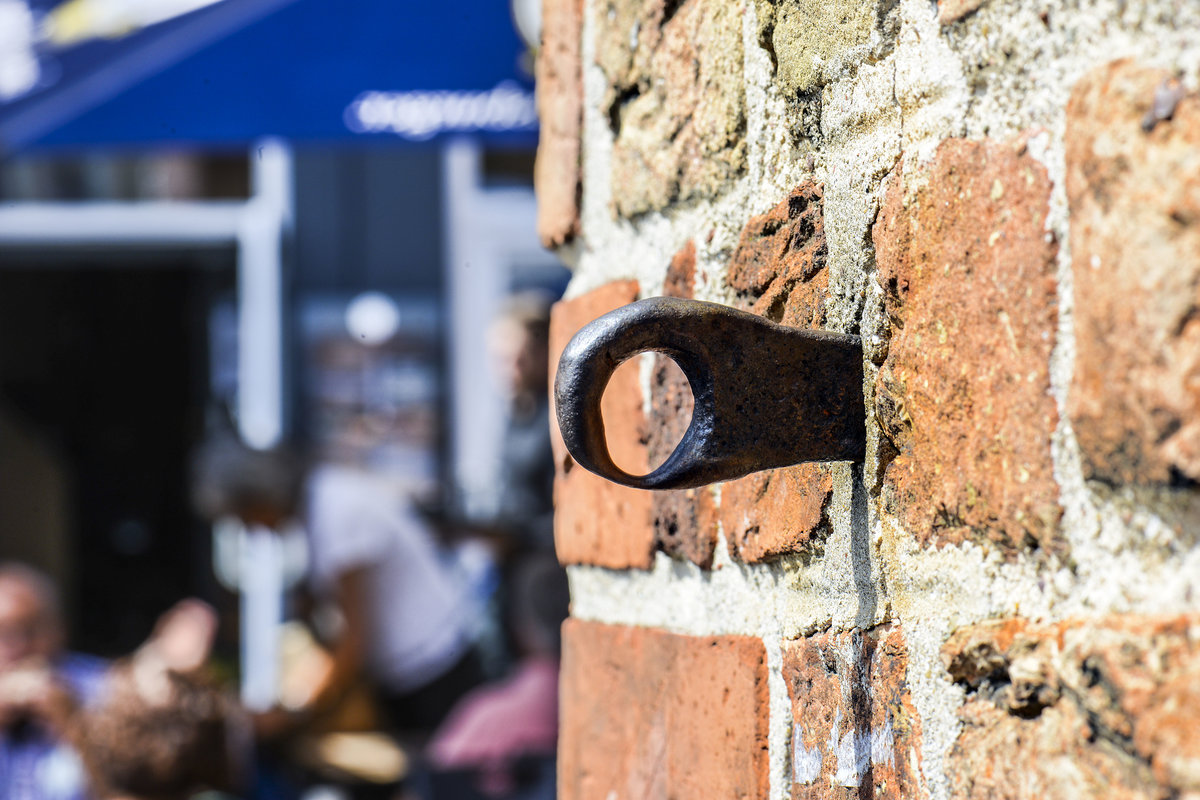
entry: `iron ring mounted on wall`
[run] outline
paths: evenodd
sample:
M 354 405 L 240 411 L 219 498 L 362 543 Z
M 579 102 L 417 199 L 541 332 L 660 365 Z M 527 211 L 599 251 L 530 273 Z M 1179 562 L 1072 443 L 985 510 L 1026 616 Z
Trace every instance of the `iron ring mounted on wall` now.
M 602 316 L 581 329 L 568 344 L 560 360 L 554 387 L 557 420 L 568 450 L 578 465 L 619 484 L 644 489 L 689 488 L 738 477 L 760 470 L 811 461 L 862 461 L 865 447 L 865 423 L 861 340 L 857 336 L 792 328 L 720 304 L 658 296 L 636 302 Z M 631 475 L 615 465 L 609 453 L 599 404 L 610 377 L 623 360 L 649 350 L 664 353 L 678 364 L 690 383 L 695 402 L 691 423 L 677 447 L 661 466 L 644 476 Z

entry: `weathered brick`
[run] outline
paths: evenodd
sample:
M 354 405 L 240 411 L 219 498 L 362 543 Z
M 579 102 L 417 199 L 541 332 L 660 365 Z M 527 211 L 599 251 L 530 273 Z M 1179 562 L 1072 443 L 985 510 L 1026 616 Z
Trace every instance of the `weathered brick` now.
M 745 111 L 740 3 L 730 0 L 685 0 L 679 3 L 662 0 L 610 0 L 597 4 L 597 61 L 609 81 L 609 91 L 603 103 L 615 135 L 612 163 L 613 211 L 627 217 L 664 208 L 673 203 L 717 195 L 745 170 Z
M 1050 439 L 1057 423 L 1057 410 L 1049 389 L 1049 362 L 1056 330 L 1055 243 L 1045 227 L 1051 185 L 1044 168 L 1017 144 L 947 140 L 909 190 L 902 174 L 891 183 L 873 232 L 879 276 L 892 329 L 889 351 L 876 381 L 876 409 L 883 431 L 898 454 L 886 468 L 883 485 L 885 503 L 922 542 L 995 541 L 1008 552 L 1037 547 L 1060 551 L 1058 491 L 1051 460 Z
M 748 563 L 762 562 L 807 549 L 823 537 L 828 528 L 826 510 L 832 495 L 832 476 L 828 466 L 820 464 L 800 464 L 792 467 L 761 471 L 727 483 L 722 487 L 720 517 L 732 557 Z
M 694 297 L 697 276 L 696 267 L 696 249 L 694 241 L 690 240 L 673 256 L 668 268 L 664 281 L 663 295 L 671 297 L 690 298 Z
M 938 14 L 938 21 L 943 25 L 948 25 L 963 19 L 976 11 L 985 4 L 988 0 L 938 0 L 937 4 Z
M 555 491 L 555 541 L 559 560 L 565 564 L 588 564 L 613 568 L 650 568 L 655 550 L 650 493 L 613 484 L 577 466 L 566 450 L 556 425 L 552 425 L 552 442 L 556 466 Z M 619 368 L 610 381 L 602 402 L 608 445 L 615 463 L 639 475 L 649 470 L 645 442 L 647 433 L 636 363 L 631 361 Z M 552 312 L 550 339 L 552 358 L 551 375 L 555 375 L 558 357 L 573 334 L 584 325 L 603 314 L 637 299 L 638 285 L 633 282 L 614 282 L 577 298 L 557 303 Z
M 818 635 L 783 643 L 783 674 L 792 702 L 793 725 L 792 748 L 792 798 L 811 800 L 859 797 L 907 800 L 926 796 L 919 770 L 920 726 L 907 685 L 907 648 L 900 628 L 888 625 L 865 631 Z
M 808 181 L 792 191 L 785 200 L 766 213 L 751 218 L 743 230 L 727 271 L 727 283 L 738 292 L 738 306 L 791 326 L 815 329 L 823 327 L 828 293 L 827 246 L 823 227 L 822 188 Z M 832 495 L 832 477 L 828 465 L 802 464 L 791 467 L 760 472 L 726 483 L 722 488 L 720 517 L 732 557 L 756 563 L 806 548 L 827 526 L 825 510 Z
M 653 519 L 656 546 L 671 556 L 686 558 L 706 569 L 712 566 L 718 529 L 715 504 L 711 490 L 707 486 L 694 489 L 652 492 Z M 687 379 L 673 360 L 656 354 L 651 384 L 651 412 L 648 430 L 648 447 L 650 463 L 657 465 L 664 461 L 682 438 L 691 420 L 694 401 Z M 694 242 L 690 241 L 672 258 L 664 283 L 663 295 L 688 298 L 693 296 L 696 277 L 696 252 Z
M 655 546 L 670 555 L 687 559 L 706 569 L 712 567 L 718 531 L 718 520 L 715 500 L 709 486 L 682 490 L 652 492 L 652 508 Z M 649 431 L 649 450 L 652 463 L 660 463 L 671 453 L 690 422 L 694 401 L 685 376 L 674 362 L 663 356 L 657 356 L 651 383 L 652 410 Z
M 1047 799 L 1193 797 L 1200 791 L 1200 620 L 1199 616 L 1151 617 L 1129 615 L 1038 626 L 1020 619 L 996 620 L 956 631 L 943 648 L 943 660 L 953 680 L 965 688 L 966 697 L 960 713 L 964 726 L 950 754 L 947 771 L 954 797 Z
M 849 65 L 882 55 L 892 42 L 896 27 L 896 0 L 759 0 L 756 5 L 760 42 L 769 52 L 775 65 L 776 81 L 787 97 L 812 92 L 832 80 Z
M 1200 481 L 1200 96 L 1184 94 L 1167 73 L 1120 61 L 1087 75 L 1076 87 L 1067 108 L 1066 159 L 1075 301 L 1076 361 L 1068 407 L 1088 477 L 1119 484 L 1198 486 Z
M 538 232 L 545 247 L 556 247 L 572 239 L 579 231 L 579 209 L 581 186 L 582 89 L 581 48 L 583 0 L 542 0 L 542 40 L 536 63 L 536 91 L 540 130 L 534 177 L 538 206 Z
M 738 294 L 738 305 L 777 322 L 791 326 L 816 329 L 822 327 L 825 320 L 825 305 L 828 293 L 827 244 L 823 226 L 823 191 L 821 186 L 807 181 L 793 190 L 786 199 L 766 213 L 751 218 L 744 227 L 727 270 L 727 282 Z
M 560 691 L 562 723 L 559 744 L 559 796 L 565 800 L 608 800 L 612 798 L 724 798 L 750 800 L 768 797 L 768 694 L 765 649 L 760 639 L 740 636 L 698 637 L 678 635 L 651 629 L 613 626 L 571 619 L 565 625 Z

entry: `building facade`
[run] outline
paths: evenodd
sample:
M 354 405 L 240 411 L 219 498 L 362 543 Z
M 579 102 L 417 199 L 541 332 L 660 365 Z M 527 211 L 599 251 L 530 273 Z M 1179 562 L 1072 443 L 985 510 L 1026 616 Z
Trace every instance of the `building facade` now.
M 537 175 L 542 239 L 573 266 L 574 278 L 553 322 L 556 353 L 583 323 L 638 298 L 667 294 L 726 303 L 790 325 L 862 336 L 868 446 L 864 463 L 800 464 L 698 489 L 651 493 L 605 483 L 558 450 L 556 544 L 572 580 L 572 616 L 565 629 L 559 781 L 564 800 L 636 798 L 1043 798 L 1200 796 L 1200 94 L 1200 6 L 1168 0 L 682 0 L 546 0 L 538 79 L 542 134 Z M 665 358 L 644 354 L 617 371 L 605 396 L 609 444 L 618 465 L 642 473 L 668 455 L 690 416 L 686 378 Z

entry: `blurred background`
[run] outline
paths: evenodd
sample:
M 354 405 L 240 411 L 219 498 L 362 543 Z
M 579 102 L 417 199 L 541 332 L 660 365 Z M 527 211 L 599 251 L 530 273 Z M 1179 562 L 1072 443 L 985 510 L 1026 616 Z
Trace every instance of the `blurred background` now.
M 305 580 L 304 543 L 257 550 L 243 528 L 201 518 L 189 503 L 191 458 L 200 443 L 228 429 L 256 450 L 299 441 L 319 459 L 355 465 L 392 484 L 443 529 L 494 520 L 503 503 L 508 392 L 494 365 L 493 323 L 515 296 L 557 297 L 568 274 L 537 242 L 531 174 L 537 137 L 532 68 L 538 35 L 537 0 L 463 0 L 450 4 L 400 3 L 393 0 L 0 0 L 0 559 L 35 566 L 57 585 L 70 649 L 110 658 L 133 652 L 172 605 L 190 596 L 211 604 L 220 620 L 213 657 L 249 705 L 270 706 L 279 652 L 273 628 L 291 614 L 287 591 Z

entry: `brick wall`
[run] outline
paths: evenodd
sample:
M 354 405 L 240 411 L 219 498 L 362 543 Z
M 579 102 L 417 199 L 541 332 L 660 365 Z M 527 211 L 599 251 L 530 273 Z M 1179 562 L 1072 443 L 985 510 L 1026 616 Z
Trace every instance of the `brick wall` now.
M 572 581 L 572 618 L 565 627 L 560 793 L 564 800 L 647 798 L 1200 798 L 1200 4 L 1163 0 L 547 0 L 539 68 L 543 134 L 538 170 L 542 236 L 575 270 L 568 296 L 554 312 L 555 353 L 582 323 L 636 298 L 664 294 L 724 302 L 791 325 L 863 336 L 869 443 L 865 464 L 798 465 L 696 490 L 654 493 L 618 488 L 583 471 L 559 445 L 556 540 Z M 686 425 L 690 398 L 679 370 L 658 356 L 628 361 L 609 386 L 604 408 L 616 461 L 641 472 L 666 456 Z

